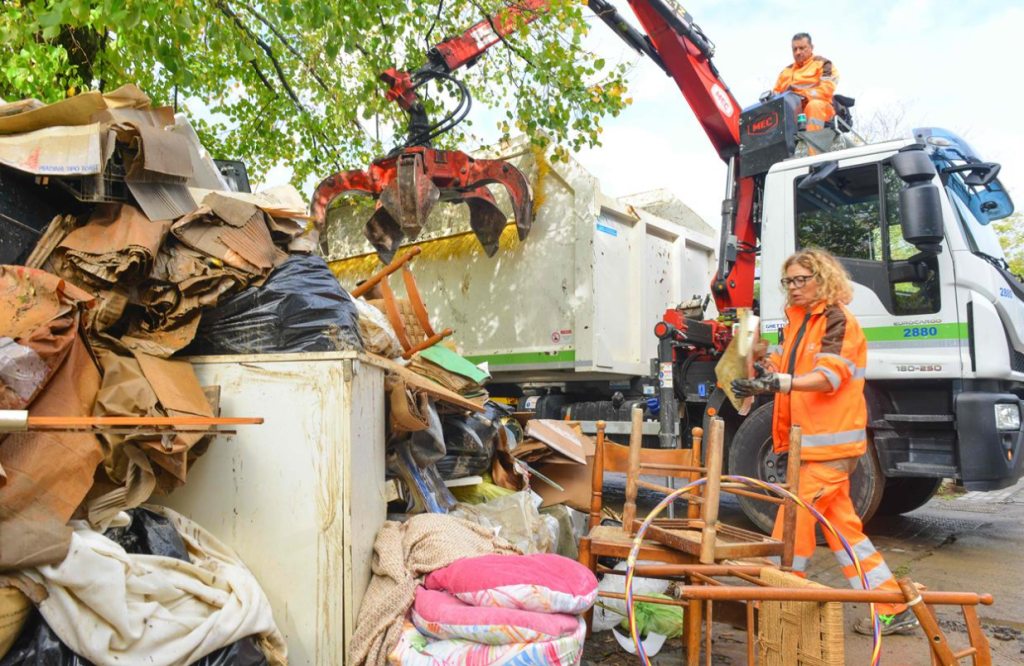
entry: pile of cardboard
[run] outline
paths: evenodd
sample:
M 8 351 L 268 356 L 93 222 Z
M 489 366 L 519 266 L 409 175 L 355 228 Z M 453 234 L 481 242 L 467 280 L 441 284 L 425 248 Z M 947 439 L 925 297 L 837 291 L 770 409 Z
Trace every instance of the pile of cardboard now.
M 0 266 L 0 409 L 31 410 L 32 416 L 213 416 L 218 412 L 219 391 L 200 386 L 189 362 L 172 358 L 193 340 L 204 312 L 246 287 L 258 286 L 293 252 L 312 252 L 317 245 L 302 196 L 291 186 L 256 194 L 232 191 L 185 117 L 166 107 L 154 107 L 138 87 L 127 85 L 111 93 L 88 92 L 47 106 L 30 99 L 0 106 L 0 181 L 24 200 L 58 213 L 48 224 L 5 216 L 8 223 L 40 233 L 23 266 Z M 62 561 L 70 540 L 69 518 L 80 517 L 102 527 L 121 510 L 140 505 L 154 492 L 167 492 L 185 483 L 190 464 L 205 448 L 204 432 L 182 429 L 166 432 L 109 429 L 104 431 L 0 433 L 0 570 Z

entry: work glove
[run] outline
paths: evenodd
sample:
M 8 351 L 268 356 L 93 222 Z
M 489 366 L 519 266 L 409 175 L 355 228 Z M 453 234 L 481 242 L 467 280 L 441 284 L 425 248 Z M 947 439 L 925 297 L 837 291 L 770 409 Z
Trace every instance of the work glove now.
M 754 379 L 737 379 L 732 381 L 731 386 L 733 392 L 738 398 L 743 399 L 766 393 L 789 393 L 792 386 L 792 375 L 765 370 L 767 369 L 759 363 L 754 363 L 755 375 Z

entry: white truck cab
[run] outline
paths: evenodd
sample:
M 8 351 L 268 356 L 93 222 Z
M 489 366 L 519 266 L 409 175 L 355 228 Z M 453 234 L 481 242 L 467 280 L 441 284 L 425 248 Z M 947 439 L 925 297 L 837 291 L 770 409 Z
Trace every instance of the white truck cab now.
M 970 490 L 996 490 L 1013 484 L 1024 472 L 1024 439 L 1020 416 L 1024 394 L 1024 283 L 1010 271 L 991 223 L 1012 213 L 1013 205 L 997 179 L 998 165 L 983 162 L 965 141 L 945 129 L 915 129 L 914 137 L 777 162 L 765 176 L 762 217 L 760 310 L 763 336 L 774 342 L 785 323 L 785 295 L 777 282 L 785 259 L 797 250 L 815 245 L 836 255 L 854 279 L 855 295 L 850 307 L 868 339 L 867 391 L 870 429 L 879 470 L 886 478 L 886 499 L 890 512 L 903 512 L 925 503 L 944 478 L 954 478 Z M 730 459 L 740 462 L 744 455 L 757 455 L 761 477 L 780 463 L 763 445 L 763 423 L 757 433 L 743 425 L 731 445 L 745 450 L 734 452 Z M 860 504 L 883 501 L 874 488 L 861 490 Z M 875 460 L 867 460 L 860 476 L 871 472 Z

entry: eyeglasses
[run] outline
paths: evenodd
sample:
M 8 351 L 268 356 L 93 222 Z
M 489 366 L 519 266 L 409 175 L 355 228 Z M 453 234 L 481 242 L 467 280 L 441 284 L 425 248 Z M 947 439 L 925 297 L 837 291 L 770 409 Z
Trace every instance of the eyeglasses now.
M 791 278 L 784 278 L 780 281 L 783 288 L 788 289 L 793 286 L 799 289 L 804 287 L 810 279 L 817 277 L 815 273 L 810 275 L 802 275 Z

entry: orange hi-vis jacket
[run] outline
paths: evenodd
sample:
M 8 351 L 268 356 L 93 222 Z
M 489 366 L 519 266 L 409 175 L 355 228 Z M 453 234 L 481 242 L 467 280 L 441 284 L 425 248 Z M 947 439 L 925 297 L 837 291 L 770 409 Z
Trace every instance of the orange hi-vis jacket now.
M 787 307 L 788 323 L 780 333 L 781 352 L 777 347 L 768 357 L 778 372 L 799 376 L 814 372 L 820 372 L 833 386 L 829 392 L 794 391 L 788 394 L 776 393 L 773 420 L 773 441 L 776 454 L 788 450 L 791 425 L 800 425 L 802 430 L 802 461 L 825 461 L 858 456 L 865 454 L 867 443 L 867 408 L 864 396 L 865 374 L 867 362 L 867 342 L 859 324 L 851 313 L 841 304 L 829 305 L 823 302 L 817 304 L 808 312 L 802 307 Z
M 830 60 L 820 56 L 814 56 L 801 66 L 794 63 L 788 66 L 780 73 L 773 91 L 778 94 L 791 90 L 805 98 L 808 102 L 818 100 L 830 105 L 839 79 L 839 73 Z

